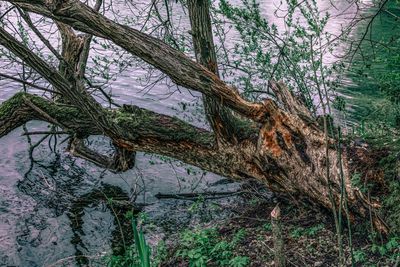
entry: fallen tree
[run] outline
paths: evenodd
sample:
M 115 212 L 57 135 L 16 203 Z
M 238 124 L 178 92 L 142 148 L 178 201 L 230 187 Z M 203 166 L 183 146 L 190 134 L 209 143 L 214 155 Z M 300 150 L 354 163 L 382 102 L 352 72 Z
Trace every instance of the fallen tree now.
M 19 93 L 0 105 L 0 137 L 31 120 L 41 120 L 57 126 L 72 137 L 68 148 L 72 154 L 114 171 L 125 171 L 133 167 L 135 151 L 140 151 L 168 156 L 223 176 L 239 180 L 255 179 L 266 185 L 270 190 L 308 199 L 326 208 L 335 210 L 343 209 L 351 219 L 357 217 L 368 218 L 371 213 L 374 226 L 384 234 L 388 229 L 378 215 L 379 203 L 370 201 L 351 182 L 349 148 L 328 135 L 325 121 L 325 131 L 302 102 L 283 84 L 269 81 L 276 100 L 266 99 L 261 102 L 252 102 L 242 97 L 238 90 L 218 78 L 215 56 L 202 52 L 202 47 L 211 37 L 206 4 L 197 6 L 189 0 L 190 14 L 198 64 L 181 52 L 151 36 L 108 19 L 93 8 L 76 0 L 7 0 L 24 12 L 32 12 L 53 19 L 57 24 L 63 40 L 63 50 L 60 56 L 60 67 L 56 69 L 49 65 L 4 29 L 0 27 L 0 44 L 22 60 L 51 84 L 54 91 L 61 97 L 55 97 L 51 100 L 25 93 Z M 130 105 L 112 109 L 101 106 L 85 89 L 84 73 L 81 67 L 86 64 L 88 44 L 92 35 L 107 39 L 160 70 L 171 78 L 176 84 L 203 94 L 212 131 L 199 128 L 179 119 Z M 82 140 L 92 135 L 103 135 L 112 139 L 116 153 L 110 158 L 86 147 Z M 212 42 L 206 43 L 205 51 L 213 51 Z M 74 29 L 88 34 L 83 38 L 76 34 Z M 204 4 L 208 1 L 197 1 Z

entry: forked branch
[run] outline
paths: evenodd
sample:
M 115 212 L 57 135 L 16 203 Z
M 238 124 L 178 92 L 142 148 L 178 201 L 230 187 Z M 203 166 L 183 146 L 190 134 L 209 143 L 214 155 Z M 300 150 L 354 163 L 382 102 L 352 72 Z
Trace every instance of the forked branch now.
M 80 31 L 110 40 L 132 54 L 138 57 L 157 68 L 170 77 L 176 84 L 202 93 L 219 101 L 221 105 L 229 107 L 244 116 L 252 119 L 256 121 L 265 121 L 271 102 L 261 103 L 253 103 L 246 100 L 240 96 L 239 92 L 221 80 L 212 72 L 200 64 L 192 61 L 189 57 L 158 39 L 134 29 L 117 23 L 107 18 L 86 5 L 77 0 L 59 1 L 51 1 L 37 0 L 33 1 L 23 0 L 8 0 L 8 2 L 15 4 L 28 11 L 34 12 L 71 26 Z

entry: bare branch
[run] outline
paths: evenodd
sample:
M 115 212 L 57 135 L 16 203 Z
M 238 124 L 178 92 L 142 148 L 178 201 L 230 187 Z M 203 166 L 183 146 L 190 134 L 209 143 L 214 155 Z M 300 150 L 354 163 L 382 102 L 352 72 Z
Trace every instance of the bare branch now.
M 39 30 L 33 23 L 28 13 L 23 11 L 19 8 L 18 9 L 18 10 L 21 16 L 27 24 L 36 35 L 43 43 L 56 57 L 60 62 L 63 62 L 64 60 L 63 58 L 56 49 L 52 46 L 48 40 Z
M 74 85 L 69 82 L 64 76 L 23 45 L 1 27 L 0 29 L 0 44 L 8 49 L 20 58 L 33 69 L 41 75 L 68 100 L 92 118 L 93 122 L 97 124 L 99 128 L 112 136 L 117 134 L 118 130 L 113 122 L 109 120 L 106 110 L 98 103 L 83 89 L 83 85 L 79 83 Z
M 134 55 L 157 68 L 166 74 L 178 85 L 197 91 L 214 98 L 222 104 L 220 105 L 225 105 L 245 116 L 257 121 L 264 121 L 270 107 L 265 107 L 265 103 L 253 103 L 243 99 L 235 89 L 229 86 L 221 80 L 213 73 L 201 65 L 192 61 L 192 60 L 181 52 L 174 49 L 160 40 L 139 31 L 117 23 L 105 17 L 81 2 L 75 0 L 65 1 L 49 4 L 43 0 L 28 1 L 26 0 L 8 0 L 13 3 L 24 9 L 46 16 L 67 24 L 78 30 L 98 36 L 112 41 Z M 271 105 L 269 101 L 266 105 Z
M 33 88 L 48 92 L 55 93 L 55 94 L 59 94 L 59 93 L 53 90 L 40 86 L 34 84 L 30 82 L 22 80 L 12 76 L 5 74 L 0 73 L 0 77 L 2 77 L 8 79 L 13 80 L 20 83 L 27 85 Z

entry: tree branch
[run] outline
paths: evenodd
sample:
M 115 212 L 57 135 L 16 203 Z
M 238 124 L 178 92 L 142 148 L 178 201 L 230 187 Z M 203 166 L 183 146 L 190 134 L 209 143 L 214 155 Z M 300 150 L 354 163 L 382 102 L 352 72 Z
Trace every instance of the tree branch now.
M 85 34 L 84 39 L 82 51 L 79 59 L 78 70 L 78 77 L 81 78 L 85 77 L 85 74 L 87 62 L 89 57 L 90 47 L 90 46 L 93 36 L 92 34 Z M 96 0 L 96 3 L 93 9 L 98 12 L 102 6 L 103 0 Z
M 188 5 L 192 36 L 197 62 L 204 66 L 218 77 L 220 77 L 219 74 L 217 60 L 213 38 L 211 22 L 209 11 L 209 2 L 205 1 L 189 0 L 187 3 Z M 205 112 L 208 120 L 216 136 L 218 144 L 227 143 L 233 144 L 237 142 L 237 138 L 235 132 L 236 119 L 231 110 L 221 105 L 219 100 L 205 95 L 203 95 L 203 100 Z
M 37 96 L 24 93 L 18 93 L 0 105 L 0 138 L 30 120 L 39 120 L 57 124 L 63 131 L 76 137 L 72 153 L 85 158 L 93 162 L 98 159 L 97 164 L 108 168 L 112 167 L 116 170 L 126 170 L 128 166 L 133 166 L 133 161 L 120 162 L 128 158 L 129 152 L 139 151 L 169 156 L 212 172 L 230 177 L 241 178 L 235 169 L 231 168 L 232 164 L 226 162 L 234 158 L 226 155 L 234 151 L 228 151 L 224 153 L 214 150 L 213 143 L 214 138 L 213 134 L 203 129 L 198 128 L 178 119 L 150 111 L 134 106 L 128 106 L 115 110 L 108 110 L 109 119 L 113 121 L 122 129 L 129 134 L 113 140 L 115 145 L 118 149 L 112 160 L 102 157 L 96 151 L 90 151 L 79 143 L 81 139 L 91 135 L 104 135 L 86 114 L 81 112 L 78 108 L 55 103 Z
M 53 93 L 58 94 L 56 91 L 40 86 L 37 85 L 30 82 L 26 81 L 23 80 L 10 75 L 5 74 L 1 73 L 0 72 L 0 77 L 1 77 L 15 81 L 29 86 L 36 89 L 44 91 Z
M 37 96 L 24 93 L 18 93 L 0 105 L 0 137 L 4 136 L 16 128 L 31 120 L 40 120 L 55 124 L 63 128 L 67 132 L 71 133 L 92 134 L 101 134 L 97 127 L 89 120 L 83 116 L 81 112 L 76 108 L 63 105 L 57 105 L 54 103 Z
M 21 8 L 47 16 L 81 31 L 108 39 L 170 76 L 175 83 L 200 92 L 217 101 L 223 106 L 231 108 L 240 114 L 257 122 L 258 135 L 219 150 L 213 148 L 214 135 L 207 131 L 195 127 L 178 119 L 156 113 L 133 106 L 126 106 L 113 110 L 104 108 L 86 93 L 79 80 L 75 85 L 7 33 L 0 27 L 0 43 L 16 55 L 45 78 L 68 100 L 77 107 L 65 107 L 27 94 L 19 94 L 4 103 L 0 107 L 0 137 L 30 119 L 39 119 L 52 122 L 82 139 L 94 133 L 109 136 L 117 147 L 125 151 L 140 151 L 159 154 L 172 157 L 205 170 L 228 177 L 239 179 L 254 178 L 263 182 L 272 190 L 299 196 L 304 196 L 328 208 L 342 207 L 343 189 L 348 201 L 348 213 L 358 215 L 363 218 L 367 218 L 369 209 L 373 211 L 380 205 L 367 201 L 359 189 L 352 185 L 348 154 L 339 146 L 335 146 L 335 140 L 329 138 L 327 147 L 324 133 L 311 118 L 303 119 L 303 106 L 286 88 L 276 84 L 272 87 L 286 110 L 280 108 L 271 100 L 267 100 L 263 103 L 254 103 L 244 100 L 237 91 L 222 81 L 213 73 L 183 54 L 157 39 L 133 29 L 113 22 L 79 1 L 75 0 L 8 0 Z M 381 232 L 387 232 L 387 228 L 377 215 L 373 220 L 377 229 Z M 332 179 L 324 180 L 327 169 Z M 333 188 L 333 197 L 329 197 L 328 188 Z
M 33 23 L 28 13 L 23 11 L 19 8 L 18 9 L 19 13 L 29 27 L 36 35 L 42 42 L 53 54 L 61 63 L 63 60 L 63 58 L 54 47 L 50 44 L 49 40 L 45 37 Z
M 6 31 L 2 28 L 0 28 L 0 44 L 8 49 L 20 58 L 33 69 L 41 75 L 58 91 L 69 101 L 75 105 L 90 117 L 95 124 L 105 133 L 109 136 L 118 136 L 119 130 L 113 122 L 108 119 L 106 110 L 85 91 L 81 83 L 72 84 L 58 71 L 49 65 L 43 60 L 18 41 Z
M 174 49 L 160 40 L 139 31 L 117 23 L 105 17 L 86 5 L 76 0 L 62 1 L 52 1 L 36 0 L 32 1 L 24 0 L 8 0 L 8 2 L 15 4 L 22 8 L 54 19 L 69 25 L 78 30 L 98 36 L 112 41 L 134 55 L 157 68 L 166 74 L 178 85 L 200 92 L 217 100 L 223 105 L 228 106 L 242 115 L 257 121 L 264 121 L 269 110 L 269 106 L 274 104 L 271 100 L 264 103 L 253 103 L 243 99 L 235 89 L 229 86 L 221 80 L 213 73 L 201 65 L 193 61 L 181 52 Z
M 111 157 L 106 155 L 101 154 L 94 150 L 89 148 L 85 145 L 84 140 L 75 136 L 71 140 L 68 147 L 68 151 L 74 156 L 87 160 L 102 168 L 107 169 L 116 173 L 126 171 L 134 167 L 136 153 L 133 151 L 129 151 L 125 149 L 121 148 L 115 147 L 116 151 Z

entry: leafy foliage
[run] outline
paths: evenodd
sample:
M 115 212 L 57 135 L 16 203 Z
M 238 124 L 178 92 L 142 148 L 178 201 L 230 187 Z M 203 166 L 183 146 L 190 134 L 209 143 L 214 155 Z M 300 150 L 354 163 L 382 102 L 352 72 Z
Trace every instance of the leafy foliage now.
M 263 94 L 269 94 L 268 80 L 282 80 L 289 86 L 310 109 L 315 111 L 315 106 L 329 98 L 328 94 L 338 83 L 337 78 L 343 69 L 343 63 L 325 62 L 323 58 L 334 50 L 340 43 L 341 38 L 336 38 L 325 29 L 330 15 L 319 10 L 315 1 L 306 1 L 301 4 L 297 1 L 284 1 L 287 6 L 287 13 L 282 20 L 283 25 L 278 26 L 270 22 L 262 15 L 258 1 L 254 0 L 243 0 L 240 6 L 233 5 L 227 0 L 221 0 L 218 11 L 228 19 L 240 36 L 240 42 L 236 42 L 233 49 L 232 58 L 225 59 L 232 68 L 240 70 L 241 75 L 235 72 L 234 82 L 239 84 L 244 90 L 244 94 L 253 100 Z M 344 37 L 348 33 L 342 32 L 340 36 Z
M 323 224 L 319 224 L 314 226 L 306 228 L 300 227 L 295 228 L 291 233 L 291 237 L 295 238 L 299 238 L 302 236 L 310 236 L 310 237 L 314 236 L 325 227 Z
M 238 255 L 236 255 L 233 251 L 240 242 L 244 240 L 246 233 L 244 229 L 240 229 L 233 237 L 231 241 L 228 241 L 221 238 L 215 228 L 206 228 L 208 229 L 196 230 L 187 230 L 183 232 L 180 241 L 180 247 L 176 254 L 176 256 L 189 261 L 189 265 L 198 267 L 207 266 L 211 262 L 220 266 L 230 266 L 243 267 L 249 265 L 249 258 Z
M 132 217 L 132 228 L 134 236 L 135 243 L 127 248 L 124 255 L 120 256 L 111 256 L 108 262 L 108 267 L 119 267 L 123 266 L 130 267 L 150 267 L 150 261 L 151 249 L 147 244 L 143 232 L 140 228 L 138 231 L 136 220 Z

